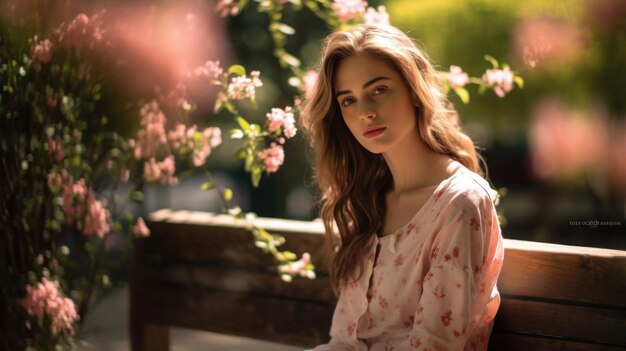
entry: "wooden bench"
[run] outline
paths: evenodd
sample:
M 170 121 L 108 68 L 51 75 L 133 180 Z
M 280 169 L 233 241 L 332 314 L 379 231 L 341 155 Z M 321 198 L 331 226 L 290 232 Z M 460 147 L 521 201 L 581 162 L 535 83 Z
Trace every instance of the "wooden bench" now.
M 230 217 L 199 212 L 161 210 L 152 214 L 148 223 L 152 233 L 149 238 L 135 242 L 134 273 L 131 288 L 131 337 L 133 351 L 150 351 L 169 350 L 169 326 L 175 326 L 262 339 L 307 348 L 327 341 L 335 300 L 326 270 L 328 259 L 323 252 L 324 243 L 323 228 L 320 223 L 270 219 L 259 219 L 255 222 L 262 227 L 287 238 L 284 248 L 297 253 L 310 252 L 317 267 L 317 280 L 297 278 L 291 283 L 283 283 L 277 275 L 273 258 L 254 247 L 252 236 L 245 228 L 244 223 L 235 223 Z M 490 350 L 624 350 L 626 346 L 626 251 L 547 244 L 505 239 L 505 261 L 498 284 L 502 299 L 490 343 Z

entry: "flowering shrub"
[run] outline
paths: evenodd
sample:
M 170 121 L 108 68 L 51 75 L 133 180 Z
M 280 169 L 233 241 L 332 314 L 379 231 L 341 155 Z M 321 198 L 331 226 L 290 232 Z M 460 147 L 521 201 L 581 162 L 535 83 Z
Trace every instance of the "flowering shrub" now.
M 254 216 L 231 204 L 233 191 L 214 182 L 206 161 L 223 140 L 222 130 L 214 126 L 200 126 L 187 122 L 196 105 L 187 92 L 192 82 L 216 88 L 214 114 L 225 111 L 237 125 L 228 132 L 229 140 L 238 145 L 234 158 L 242 163 L 254 187 L 259 186 L 262 176 L 277 172 L 284 162 L 286 141 L 297 136 L 296 121 L 300 99 L 294 99 L 293 105 L 266 110 L 263 124 L 253 123 L 238 110 L 241 103 L 256 107 L 256 90 L 263 87 L 261 73 L 236 65 L 223 68 L 220 62 L 204 58 L 202 65 L 170 65 L 168 60 L 146 63 L 153 57 L 166 56 L 171 49 L 159 48 L 154 37 L 138 44 L 135 34 L 143 29 L 131 15 L 125 22 L 113 12 L 102 11 L 93 15 L 79 14 L 70 21 L 43 32 L 37 24 L 25 31 L 19 18 L 0 28 L 0 130 L 3 170 L 0 181 L 0 212 L 7 235 L 0 241 L 3 263 L 0 275 L 8 284 L 2 286 L 1 317 L 5 342 L 13 348 L 53 349 L 57 346 L 69 346 L 77 323 L 83 321 L 98 290 L 109 285 L 107 252 L 116 241 L 149 237 L 150 231 L 143 218 L 133 215 L 132 202 L 142 202 L 145 184 L 176 184 L 184 171 L 203 170 L 208 178 L 201 189 L 218 191 L 225 211 L 234 217 L 247 221 L 257 247 L 275 257 L 280 278 L 288 282 L 295 276 L 315 278 L 314 266 L 308 252 L 299 258 L 293 252 L 279 250 L 285 239 L 253 225 Z M 288 82 L 306 96 L 315 82 L 317 73 L 300 69 L 300 60 L 285 50 L 286 37 L 296 32 L 291 26 L 281 22 L 284 7 L 307 8 L 333 28 L 344 28 L 359 22 L 387 23 L 390 19 L 384 7 L 372 8 L 364 1 L 343 0 L 311 2 L 257 0 L 257 11 L 267 13 L 278 63 L 293 74 Z M 499 70 L 497 61 L 491 60 L 495 68 L 486 72 L 483 80 L 471 78 L 458 67 L 441 73 L 443 86 L 454 90 L 465 103 L 470 99 L 464 85 L 475 82 L 483 89 L 493 88 L 500 97 L 512 89 L 512 80 L 521 86 L 521 80 L 507 66 Z M 249 4 L 245 1 L 221 0 L 215 10 L 222 16 L 239 14 Z M 127 197 L 121 196 L 117 189 L 125 182 L 131 189 Z M 139 80 L 141 84 L 118 84 L 116 77 Z M 162 51 L 145 53 L 144 47 Z M 194 15 L 186 14 L 185 21 L 193 20 Z M 20 33 L 29 33 L 26 41 Z

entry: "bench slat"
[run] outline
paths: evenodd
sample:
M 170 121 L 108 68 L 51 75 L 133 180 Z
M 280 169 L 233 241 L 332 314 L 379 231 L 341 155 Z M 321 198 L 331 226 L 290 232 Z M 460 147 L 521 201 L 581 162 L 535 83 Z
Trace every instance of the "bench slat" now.
M 144 277 L 150 281 L 176 284 L 190 286 L 196 286 L 240 293 L 264 294 L 296 299 L 323 302 L 332 304 L 337 300 L 329 287 L 330 281 L 329 276 L 319 276 L 314 280 L 298 278 L 288 284 L 277 278 L 276 273 L 270 272 L 255 272 L 248 270 L 206 266 L 198 266 L 186 264 L 170 264 L 148 267 L 144 273 Z
M 254 296 L 210 289 L 179 287 L 181 286 L 146 283 L 142 288 L 143 291 L 151 291 L 142 300 L 137 302 L 141 305 L 139 313 L 146 319 L 153 323 L 191 328 L 254 338 L 297 346 L 310 347 L 329 340 L 328 333 L 332 316 L 332 307 L 325 304 L 261 296 Z
M 626 310 L 626 257 L 623 252 L 618 256 L 591 256 L 590 254 L 578 253 L 578 249 L 559 244 L 561 252 L 539 251 L 530 251 L 514 247 L 515 242 L 508 242 L 505 238 L 505 258 L 498 285 L 500 292 L 504 294 L 560 300 L 617 307 Z M 614 251 L 610 250 L 594 249 L 595 252 Z
M 580 341 L 595 342 L 601 341 L 626 346 L 626 333 L 624 333 L 624 324 L 626 320 L 626 310 L 594 308 L 570 305 L 566 305 L 544 302 L 519 300 L 505 297 L 502 301 L 494 327 L 494 331 L 511 331 L 530 334 L 550 336 L 557 336 L 564 339 Z
M 493 332 L 490 339 L 489 350 L 523 351 L 536 350 L 582 351 L 623 351 L 625 347 L 606 344 L 598 344 L 555 339 L 553 338 L 547 338 L 530 335 L 517 334 L 511 333 Z

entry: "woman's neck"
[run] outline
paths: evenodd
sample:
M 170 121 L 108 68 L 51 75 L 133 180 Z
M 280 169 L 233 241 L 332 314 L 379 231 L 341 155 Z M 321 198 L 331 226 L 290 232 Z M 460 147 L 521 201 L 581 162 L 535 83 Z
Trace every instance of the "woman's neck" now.
M 383 154 L 393 178 L 393 186 L 392 191 L 395 193 L 402 193 L 413 190 L 438 184 L 443 179 L 447 178 L 449 165 L 452 160 L 447 156 L 434 152 L 423 143 L 420 137 L 417 134 L 415 138 L 406 138 L 394 148 Z

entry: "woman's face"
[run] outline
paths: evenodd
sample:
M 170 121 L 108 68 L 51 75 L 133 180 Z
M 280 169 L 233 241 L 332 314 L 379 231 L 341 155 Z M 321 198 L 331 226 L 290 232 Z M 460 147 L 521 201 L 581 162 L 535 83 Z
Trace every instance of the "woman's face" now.
M 417 132 L 416 103 L 411 96 L 411 92 L 398 72 L 387 62 L 371 54 L 365 53 L 343 59 L 337 67 L 334 78 L 335 97 L 340 107 L 343 118 L 350 131 L 361 145 L 373 153 L 384 153 L 391 150 L 407 138 L 420 138 Z

